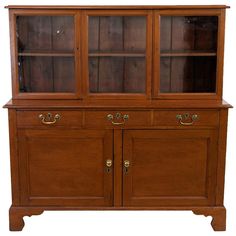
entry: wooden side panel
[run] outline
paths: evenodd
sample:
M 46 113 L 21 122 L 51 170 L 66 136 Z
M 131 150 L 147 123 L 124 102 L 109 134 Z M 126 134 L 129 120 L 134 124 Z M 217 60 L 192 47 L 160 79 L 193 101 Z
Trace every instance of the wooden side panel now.
M 17 127 L 16 110 L 12 109 L 9 109 L 8 111 L 9 127 L 9 136 L 10 150 L 10 154 L 11 174 L 11 179 L 12 199 L 12 204 L 13 206 L 17 206 L 20 205 L 20 178 L 19 173 L 20 175 L 19 166 L 18 146 L 17 143 Z
M 123 191 L 124 202 L 124 206 L 189 206 L 193 205 L 197 206 L 212 205 L 215 203 L 214 194 L 215 194 L 216 168 L 215 158 L 217 154 L 217 134 L 216 130 L 187 130 L 183 131 L 175 130 L 167 130 L 163 131 L 147 130 L 124 131 L 124 153 L 123 160 L 130 160 L 130 166 L 127 170 L 123 172 L 123 181 L 124 187 Z
M 113 170 L 107 172 L 105 163 L 107 159 L 113 160 L 113 142 L 112 131 L 98 131 L 92 130 L 68 131 L 26 130 L 21 130 L 19 133 L 19 147 L 21 186 L 21 195 L 22 197 L 21 204 L 28 205 L 81 206 L 111 206 L 113 202 L 113 183 Z
M 228 113 L 228 109 L 222 109 L 220 112 L 220 122 L 219 131 L 218 150 L 217 169 L 217 176 L 216 195 L 216 205 L 221 206 L 223 206 L 224 200 L 224 190 L 225 170 L 225 165 L 226 151 L 227 137 L 227 133 Z

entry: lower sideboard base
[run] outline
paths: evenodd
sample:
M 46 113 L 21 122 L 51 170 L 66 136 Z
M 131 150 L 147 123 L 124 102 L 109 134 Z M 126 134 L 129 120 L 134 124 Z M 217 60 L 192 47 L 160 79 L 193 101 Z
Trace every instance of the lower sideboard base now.
M 26 216 L 38 215 L 42 214 L 46 210 L 50 210 L 48 211 L 55 210 L 164 210 L 189 210 L 193 211 L 193 213 L 197 215 L 212 216 L 212 220 L 211 224 L 213 229 L 216 231 L 226 231 L 226 210 L 224 206 L 210 207 L 53 207 L 47 207 L 49 206 L 44 207 L 40 206 L 41 207 L 27 207 L 11 206 L 9 213 L 9 223 L 10 231 L 21 231 L 24 226 L 24 222 L 23 217 Z

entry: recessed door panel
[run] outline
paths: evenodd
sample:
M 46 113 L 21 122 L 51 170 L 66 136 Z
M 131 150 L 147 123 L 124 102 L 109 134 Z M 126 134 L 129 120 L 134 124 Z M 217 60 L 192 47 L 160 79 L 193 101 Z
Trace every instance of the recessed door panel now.
M 124 206 L 161 206 L 165 205 L 169 206 L 196 205 L 210 205 L 214 203 L 213 195 L 215 179 L 215 173 L 216 169 L 214 162 L 216 155 L 216 134 L 214 130 L 167 130 L 163 131 L 151 130 L 135 131 L 124 131 L 124 150 L 123 161 L 129 161 L 129 167 L 123 169 L 124 199 Z
M 113 196 L 112 183 L 113 175 L 112 166 L 108 170 L 106 166 L 106 160 L 113 160 L 113 139 L 112 131 L 84 130 L 71 131 L 35 130 L 22 130 L 19 134 L 19 147 L 22 194 L 22 204 L 33 205 L 60 205 L 91 206 L 111 206 Z

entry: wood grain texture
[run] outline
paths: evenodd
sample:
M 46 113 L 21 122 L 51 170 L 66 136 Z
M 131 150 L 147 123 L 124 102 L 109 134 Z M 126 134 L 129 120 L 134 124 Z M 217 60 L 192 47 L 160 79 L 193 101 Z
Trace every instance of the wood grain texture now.
M 96 130 L 48 130 L 26 129 L 19 131 L 19 155 L 20 161 L 19 165 L 20 169 L 21 200 L 21 204 L 34 206 L 53 205 L 71 205 L 69 206 L 77 205 L 84 206 L 88 205 L 93 206 L 111 206 L 113 201 L 113 172 L 106 172 L 106 160 L 109 159 L 113 160 L 112 131 Z
M 205 110 L 177 110 L 173 111 L 154 111 L 154 125 L 159 126 L 181 126 L 183 127 L 185 125 L 181 125 L 179 120 L 175 116 L 180 115 L 184 116 L 184 114 L 189 114 L 189 116 L 187 119 L 183 119 L 183 122 L 192 122 L 194 123 L 190 126 L 192 127 L 197 126 L 206 126 L 210 127 L 213 126 L 218 127 L 220 119 L 219 116 L 219 112 L 215 111 Z M 192 119 L 192 115 L 196 115 L 198 116 L 197 120 L 193 121 Z
M 98 6 L 100 5 L 94 6 L 87 6 L 81 5 L 83 6 L 73 5 L 69 5 L 71 6 L 65 5 L 60 5 L 62 6 L 54 5 L 9 5 L 4 8 L 15 9 L 109 9 L 119 9 L 123 10 L 128 9 L 132 10 L 133 9 L 183 9 L 221 9 L 230 8 L 229 6 L 223 5 L 165 5 L 152 5 L 154 6 L 148 5 L 138 5 L 140 6 L 134 5 L 131 6 L 127 5 L 124 6 L 120 5 L 104 5 Z
M 215 201 L 214 197 L 215 191 L 215 180 L 216 166 L 214 162 L 214 158 L 216 154 L 217 140 L 217 134 L 215 130 L 197 130 L 163 130 L 133 130 L 124 132 L 124 153 L 123 160 L 129 160 L 130 162 L 127 172 L 123 171 L 123 196 L 124 206 L 165 206 L 214 205 Z
M 103 111 L 85 111 L 85 126 L 83 127 L 90 128 L 111 128 L 109 129 L 120 128 L 137 127 L 141 127 L 150 126 L 151 122 L 151 113 L 150 111 L 146 111 L 116 110 L 107 110 Z M 113 120 L 110 120 L 106 117 L 110 114 L 113 115 Z M 130 116 L 129 117 L 129 118 L 125 120 L 122 118 L 126 115 Z M 116 125 L 112 124 L 112 121 L 115 122 L 120 123 L 120 125 Z M 116 118 L 117 114 L 121 114 L 119 118 Z
M 217 176 L 216 195 L 216 205 L 222 206 L 224 201 L 224 186 L 225 172 L 226 152 L 227 136 L 227 132 L 228 114 L 228 110 L 224 109 L 223 108 L 220 112 L 220 118 L 219 131 L 218 150 L 217 169 Z
M 208 6 L 10 6 L 10 24 L 12 67 L 13 97 L 4 107 L 9 108 L 10 142 L 12 189 L 12 206 L 9 211 L 10 231 L 20 231 L 24 226 L 23 217 L 40 214 L 45 210 L 190 210 L 195 213 L 213 217 L 212 226 L 214 230 L 226 230 L 226 211 L 223 205 L 227 124 L 227 112 L 232 106 L 222 99 L 224 31 L 226 5 Z M 61 116 L 54 124 L 46 125 L 38 118 L 40 114 L 46 115 L 52 113 L 52 120 L 57 113 Z M 185 117 L 182 121 L 176 119 L 176 114 Z M 131 166 L 125 168 L 123 163 L 128 160 Z M 196 120 L 192 121 L 192 115 L 198 115 Z M 113 162 L 108 169 L 107 160 Z M 18 73 L 22 79 L 18 84 Z M 125 114 L 129 119 L 122 119 Z M 112 114 L 113 120 L 107 118 Z M 17 28 L 20 38 L 16 35 Z
M 115 130 L 114 131 L 114 174 L 114 207 L 122 207 L 123 203 L 123 199 L 122 195 L 123 191 L 122 176 L 122 171 L 123 165 L 122 167 L 123 148 L 123 142 L 122 138 L 123 134 L 121 130 L 117 129 Z
M 34 128 L 45 129 L 43 128 L 50 129 L 64 127 L 72 129 L 73 128 L 81 128 L 82 126 L 82 111 L 78 111 L 58 110 L 44 110 L 32 111 L 20 110 L 22 111 L 17 111 L 17 127 L 20 128 Z M 57 120 L 55 124 L 51 125 L 46 125 L 42 123 L 42 119 L 38 118 L 41 113 L 44 117 L 47 117 L 48 113 L 51 113 L 52 117 L 51 117 L 50 121 L 53 121 L 56 114 L 60 115 L 60 119 Z
M 149 108 L 158 109 L 169 109 L 171 108 L 176 109 L 180 108 L 183 109 L 190 108 L 194 109 L 199 108 L 205 109 L 224 108 L 232 108 L 232 105 L 223 100 L 203 100 L 205 101 L 200 100 L 195 98 L 195 99 L 188 100 L 184 99 L 170 100 L 162 100 L 161 102 L 157 100 L 132 100 L 120 99 L 118 100 L 114 98 L 113 99 L 79 100 L 62 100 L 64 99 L 52 100 L 46 99 L 42 101 L 40 100 L 29 99 L 25 100 L 17 100 L 13 99 L 9 100 L 9 102 L 4 105 L 4 108 L 35 109 L 43 109 L 47 108 L 54 109 L 62 108 L 75 109 L 83 108 L 87 109 L 91 108 L 98 109 L 108 109 L 106 108 L 114 109 L 114 107 L 120 109 L 136 109 L 134 110 L 141 109 Z
M 18 133 L 17 126 L 17 121 L 16 110 L 10 109 L 8 110 L 9 128 L 9 134 L 10 150 L 10 154 L 11 174 L 11 180 L 12 186 L 11 184 L 12 198 L 12 203 L 15 207 L 16 206 L 20 205 L 20 190 L 19 177 L 20 179 L 19 172 L 19 165 L 18 148 L 17 141 L 16 137 L 18 136 L 17 131 Z

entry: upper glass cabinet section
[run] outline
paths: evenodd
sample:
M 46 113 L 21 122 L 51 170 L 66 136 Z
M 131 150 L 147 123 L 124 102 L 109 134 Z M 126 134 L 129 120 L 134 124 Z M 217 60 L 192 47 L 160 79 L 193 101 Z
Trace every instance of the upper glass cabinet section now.
M 146 89 L 146 16 L 89 16 L 88 31 L 88 53 L 89 59 L 88 63 L 89 77 L 89 89 L 90 93 L 145 93 Z
M 160 93 L 216 93 L 216 77 L 217 55 L 218 16 L 161 16 L 160 31 Z
M 74 16 L 49 16 L 45 15 L 41 16 L 16 16 L 16 31 L 18 55 L 18 69 L 19 91 L 21 93 L 71 93 L 75 92 L 75 47 Z

